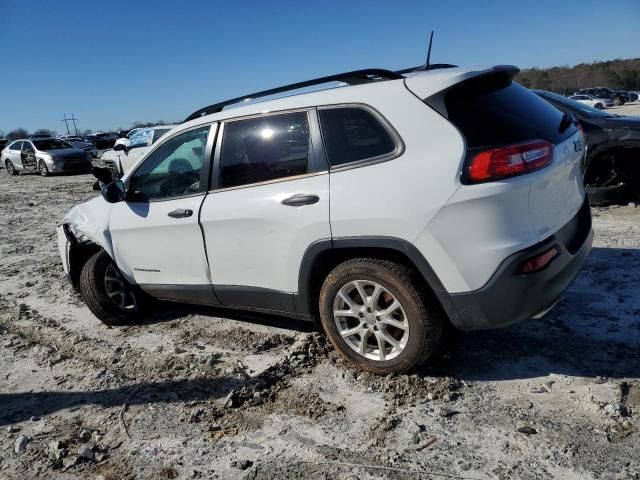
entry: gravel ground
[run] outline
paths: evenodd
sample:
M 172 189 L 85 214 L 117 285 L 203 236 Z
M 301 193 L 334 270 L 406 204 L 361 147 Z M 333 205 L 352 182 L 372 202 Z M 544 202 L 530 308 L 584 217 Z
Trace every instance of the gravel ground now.
M 286 319 L 164 304 L 146 323 L 124 328 L 108 328 L 97 321 L 65 280 L 57 253 L 54 228 L 71 205 L 95 195 L 90 175 L 46 178 L 35 175 L 12 177 L 0 172 L 0 479 L 150 479 L 235 478 L 258 479 L 437 479 L 439 474 L 478 479 L 640 479 L 640 290 L 637 277 L 640 266 L 640 209 L 631 206 L 594 210 L 595 246 L 582 272 L 548 317 L 500 330 L 452 335 L 432 362 L 410 376 L 378 377 L 353 371 L 337 357 L 311 325 Z

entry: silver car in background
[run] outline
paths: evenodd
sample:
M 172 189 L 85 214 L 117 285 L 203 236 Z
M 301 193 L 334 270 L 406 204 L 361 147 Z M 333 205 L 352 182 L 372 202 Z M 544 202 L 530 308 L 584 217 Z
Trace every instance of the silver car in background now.
M 66 141 L 56 138 L 38 138 L 17 140 L 8 145 L 0 154 L 0 160 L 10 175 L 16 175 L 24 171 L 37 171 L 44 176 L 55 173 L 90 173 L 92 165 L 90 153 L 74 147 Z

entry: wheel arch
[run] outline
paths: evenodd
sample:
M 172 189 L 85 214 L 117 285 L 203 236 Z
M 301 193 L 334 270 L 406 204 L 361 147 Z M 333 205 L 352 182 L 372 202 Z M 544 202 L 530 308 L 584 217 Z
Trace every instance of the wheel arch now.
M 596 148 L 588 158 L 585 163 L 583 172 L 586 182 L 589 170 L 605 160 L 609 158 L 613 158 L 616 164 L 620 163 L 620 166 L 635 173 L 638 177 L 638 184 L 640 184 L 640 140 L 635 141 L 615 142 L 608 144 L 603 148 Z
M 69 277 L 74 288 L 74 289 L 79 290 L 80 275 L 83 267 L 88 260 L 94 255 L 100 251 L 105 249 L 96 243 L 88 241 L 90 242 L 72 243 L 69 247 Z
M 427 293 L 433 295 L 449 319 L 453 324 L 458 317 L 457 312 L 440 280 L 428 262 L 422 254 L 414 245 L 407 241 L 396 237 L 368 236 L 364 237 L 350 237 L 318 240 L 308 247 L 303 257 L 299 273 L 298 292 L 295 296 L 295 306 L 298 313 L 317 316 L 319 292 L 326 275 L 337 265 L 352 258 L 366 257 L 392 261 L 405 265 L 413 270 L 426 288 Z

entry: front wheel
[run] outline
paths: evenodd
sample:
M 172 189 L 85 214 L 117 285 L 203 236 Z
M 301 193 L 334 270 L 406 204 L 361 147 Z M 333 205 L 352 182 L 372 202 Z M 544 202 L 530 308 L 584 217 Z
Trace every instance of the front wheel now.
M 596 103 L 594 107 L 597 109 L 603 109 L 604 107 L 602 103 Z
M 38 164 L 38 168 L 39 172 L 42 176 L 48 176 L 49 174 L 49 172 L 45 162 L 42 160 L 40 160 Z
M 123 277 L 115 263 L 103 249 L 90 258 L 83 266 L 80 277 L 80 291 L 87 305 L 94 315 L 104 323 L 111 326 L 129 324 L 140 318 L 141 312 L 141 305 L 142 295 Z
M 19 174 L 19 173 L 16 169 L 13 164 L 10 160 L 7 160 L 5 164 L 6 168 L 8 174 L 14 176 Z
M 377 374 L 402 373 L 424 362 L 435 350 L 440 340 L 443 323 L 442 313 L 420 288 L 412 271 L 405 266 L 389 261 L 367 258 L 359 258 L 347 261 L 334 268 L 324 281 L 320 294 L 320 316 L 323 327 L 329 339 L 340 355 L 358 368 Z

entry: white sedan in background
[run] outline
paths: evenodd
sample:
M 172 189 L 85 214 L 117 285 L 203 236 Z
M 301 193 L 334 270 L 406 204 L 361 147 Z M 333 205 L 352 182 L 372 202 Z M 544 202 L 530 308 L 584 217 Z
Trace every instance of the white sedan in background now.
M 163 125 L 142 129 L 130 138 L 128 145 L 116 144 L 113 149 L 104 152 L 101 159 L 104 166 L 111 168 L 119 179 L 126 172 L 137 163 L 156 141 L 176 125 Z
M 601 98 L 597 98 L 589 95 L 581 94 L 579 95 L 574 95 L 569 97 L 569 99 L 583 103 L 594 108 L 601 109 L 613 106 L 613 101 L 609 99 Z

